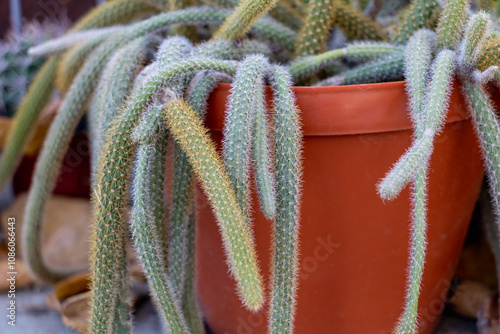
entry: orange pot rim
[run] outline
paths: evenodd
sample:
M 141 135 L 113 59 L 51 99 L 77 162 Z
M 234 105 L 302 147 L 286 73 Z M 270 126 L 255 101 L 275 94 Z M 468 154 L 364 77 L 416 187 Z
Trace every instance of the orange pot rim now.
M 304 136 L 321 136 L 375 133 L 410 130 L 413 126 L 409 111 L 409 104 L 406 94 L 405 81 L 396 82 L 340 86 L 312 87 L 303 86 L 293 87 L 299 109 L 308 111 L 305 113 L 301 112 L 303 131 Z M 446 124 L 470 119 L 470 114 L 460 107 L 465 101 L 460 93 L 460 88 L 455 81 L 452 92 L 446 119 Z M 219 110 L 211 110 L 207 114 L 206 125 L 209 129 L 221 131 L 224 124 L 224 113 Z M 209 106 L 215 103 L 225 101 L 230 92 L 231 84 L 219 84 L 218 88 L 210 96 Z M 266 87 L 267 101 L 269 106 L 272 105 L 272 93 L 270 87 Z M 331 105 L 333 108 L 325 108 L 324 104 Z M 406 114 L 400 111 L 406 109 Z

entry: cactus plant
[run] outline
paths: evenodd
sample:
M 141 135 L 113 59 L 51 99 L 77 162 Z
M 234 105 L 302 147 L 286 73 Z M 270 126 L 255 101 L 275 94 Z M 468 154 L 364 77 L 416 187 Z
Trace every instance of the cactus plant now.
M 269 333 L 293 333 L 298 283 L 300 210 L 302 163 L 300 114 L 291 87 L 295 81 L 318 85 L 344 85 L 405 79 L 415 134 L 413 144 L 377 186 L 381 199 L 394 199 L 409 182 L 413 183 L 411 256 L 405 309 L 396 327 L 395 333 L 416 333 L 418 326 L 418 304 L 426 252 L 427 177 L 435 138 L 442 128 L 455 75 L 467 99 L 484 152 L 496 215 L 500 213 L 500 182 L 498 154 L 500 130 L 490 99 L 482 85 L 498 78 L 499 42 L 489 13 L 472 13 L 467 0 L 432 1 L 415 0 L 403 10 L 395 27 L 385 23 L 367 1 L 310 0 L 306 1 L 205 1 L 199 7 L 189 1 L 117 0 L 105 3 L 83 19 L 68 35 L 37 47 L 33 52 L 51 54 L 26 95 L 0 165 L 0 184 L 11 176 L 40 107 L 47 103 L 54 85 L 64 94 L 64 102 L 50 130 L 36 168 L 27 208 L 23 237 L 28 264 L 36 277 L 54 282 L 68 274 L 51 271 L 40 258 L 40 219 L 74 128 L 89 104 L 92 157 L 94 218 L 92 256 L 92 292 L 90 333 L 130 332 L 130 307 L 124 302 L 128 287 L 125 240 L 128 229 L 132 231 L 134 246 L 145 273 L 165 331 L 175 333 L 204 333 L 194 289 L 194 178 L 199 179 L 216 216 L 230 272 L 236 282 L 238 295 L 247 309 L 258 310 L 269 300 Z M 258 263 L 252 229 L 250 195 L 253 169 L 261 211 L 272 222 L 274 231 L 270 296 L 265 296 L 264 282 Z M 209 94 L 221 80 L 232 84 L 223 133 L 223 153 L 219 154 L 202 123 Z M 165 204 L 164 178 L 172 177 L 171 206 Z M 166 151 L 173 152 L 173 175 L 165 175 Z M 271 84 L 272 102 L 268 107 L 265 84 Z M 349 41 L 329 51 L 327 46 L 338 44 L 337 36 Z M 125 212 L 132 199 L 133 205 L 130 225 Z M 369 18 L 359 10 L 365 8 L 372 14 Z M 137 22 L 129 21 L 145 15 Z

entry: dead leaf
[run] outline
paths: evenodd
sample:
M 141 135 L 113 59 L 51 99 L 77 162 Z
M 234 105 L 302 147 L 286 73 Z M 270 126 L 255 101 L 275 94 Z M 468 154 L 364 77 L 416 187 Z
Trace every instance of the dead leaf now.
M 88 199 L 53 196 L 48 200 L 43 220 L 41 233 L 42 243 L 41 253 L 46 264 L 52 269 L 63 272 L 69 272 L 83 271 L 87 270 L 89 263 L 88 255 L 90 248 L 90 242 L 91 230 L 90 226 L 91 218 L 91 205 Z M 22 194 L 16 198 L 13 204 L 6 210 L 2 214 L 2 219 L 3 229 L 6 230 L 7 217 L 16 217 L 16 231 L 22 231 L 24 210 L 27 198 L 27 194 Z M 22 241 L 19 236 L 17 240 L 17 260 L 21 258 Z
M 479 310 L 480 310 L 485 300 L 489 298 L 493 292 L 493 291 L 484 284 L 480 282 L 467 280 L 462 282 L 455 288 L 453 296 L 450 300 L 451 306 L 454 312 L 459 315 L 471 318 L 477 318 Z
M 90 310 L 91 292 L 86 292 L 70 297 L 60 304 L 62 310 L 61 314 L 63 323 L 68 327 L 80 333 L 87 333 L 89 322 L 90 314 Z

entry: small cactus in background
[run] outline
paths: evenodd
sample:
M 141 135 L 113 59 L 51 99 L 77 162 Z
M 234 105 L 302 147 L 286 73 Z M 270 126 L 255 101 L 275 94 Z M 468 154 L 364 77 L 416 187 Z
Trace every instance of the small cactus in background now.
M 135 249 L 142 264 L 165 331 L 199 334 L 204 331 L 194 292 L 194 177 L 199 179 L 217 218 L 229 267 L 242 302 L 249 310 L 258 310 L 270 300 L 269 333 L 293 333 L 298 278 L 301 159 L 301 117 L 291 89 L 293 81 L 321 85 L 342 85 L 406 79 L 415 133 L 414 143 L 377 187 L 382 199 L 393 199 L 409 182 L 413 183 L 412 239 L 406 305 L 396 330 L 398 334 L 414 333 L 418 327 L 418 303 L 426 249 L 426 183 L 434 141 L 446 116 L 452 75 L 460 79 L 483 147 L 496 215 L 500 212 L 500 179 L 498 155 L 500 129 L 487 93 L 481 85 L 493 79 L 497 80 L 500 55 L 498 33 L 492 30 L 490 13 L 470 14 L 469 0 L 414 0 L 391 25 L 384 22 L 383 5 L 377 1 L 312 0 L 306 1 L 242 0 L 205 0 L 202 7 L 193 6 L 190 1 L 168 0 L 114 0 L 95 9 L 62 38 L 37 47 L 34 52 L 53 54 L 41 69 L 20 108 L 0 168 L 0 185 L 12 175 L 34 121 L 56 87 L 64 94 L 64 102 L 52 126 L 39 159 L 29 196 L 23 237 L 28 241 L 25 253 L 32 272 L 42 279 L 56 281 L 65 275 L 48 270 L 39 257 L 41 217 L 73 130 L 84 113 L 90 108 L 90 129 L 93 148 L 93 175 L 94 225 L 92 259 L 91 333 L 130 332 L 129 305 L 124 301 L 129 282 L 125 262 L 125 236 L 128 229 L 132 231 Z M 271 287 L 270 296 L 264 296 L 264 282 L 257 259 L 250 216 L 249 195 L 252 169 L 255 173 L 260 208 L 274 226 Z M 220 81 L 233 82 L 226 115 L 222 155 L 218 153 L 202 123 L 208 96 Z M 172 202 L 170 207 L 164 202 L 165 156 L 170 149 L 174 156 Z M 333 50 L 327 50 L 334 29 L 348 42 Z M 266 103 L 265 84 L 270 84 L 273 95 L 269 107 Z M 132 199 L 133 211 L 130 225 L 124 212 Z M 491 5 L 484 1 L 479 6 L 491 11 Z M 185 36 L 165 37 L 166 32 Z M 133 197 L 128 193 L 130 178 Z M 167 144 L 169 137 L 174 139 L 173 145 Z
M 25 25 L 22 32 L 18 33 L 14 32 L 9 32 L 4 39 L 0 41 L 0 115 L 12 117 L 20 104 L 22 99 L 27 91 L 28 87 L 43 64 L 45 59 L 37 56 L 32 56 L 28 54 L 28 49 L 40 43 L 59 36 L 64 33 L 65 28 L 67 24 L 63 22 L 57 23 L 48 22 L 43 24 L 35 23 L 30 23 Z

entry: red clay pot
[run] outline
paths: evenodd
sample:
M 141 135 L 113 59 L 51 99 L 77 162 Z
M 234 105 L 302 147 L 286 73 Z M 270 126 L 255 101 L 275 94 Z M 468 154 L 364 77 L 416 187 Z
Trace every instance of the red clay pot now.
M 395 200 L 386 203 L 377 196 L 376 185 L 411 144 L 412 134 L 403 82 L 339 87 L 297 87 L 295 92 L 302 116 L 304 133 L 304 166 L 300 237 L 300 271 L 295 328 L 297 334 L 323 333 L 352 334 L 389 333 L 395 326 L 404 306 L 406 275 L 408 268 L 411 204 L 409 187 Z M 431 333 L 438 321 L 443 308 L 483 177 L 483 166 L 475 134 L 463 99 L 455 88 L 445 128 L 437 138 L 430 166 L 428 196 L 428 248 L 420 300 L 420 333 Z M 266 309 L 254 314 L 245 310 L 235 293 L 235 282 L 229 277 L 218 229 L 214 218 L 203 194 L 197 190 L 197 267 L 199 299 L 208 326 L 215 334 L 249 334 L 266 333 L 267 321 Z M 254 191 L 254 232 L 261 269 L 266 279 L 268 297 L 270 290 L 270 259 L 272 222 L 265 219 L 259 209 Z M 206 124 L 211 129 L 214 140 L 220 144 L 224 112 L 229 85 L 221 85 L 211 96 Z

